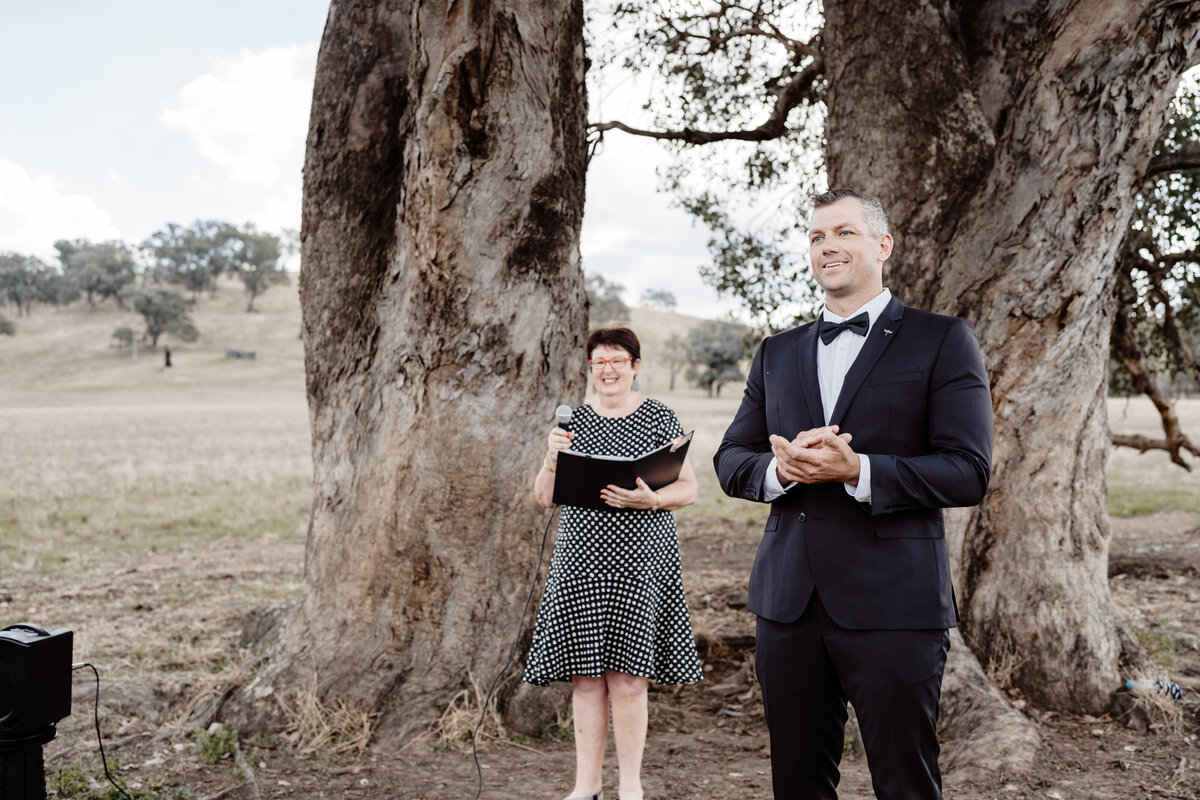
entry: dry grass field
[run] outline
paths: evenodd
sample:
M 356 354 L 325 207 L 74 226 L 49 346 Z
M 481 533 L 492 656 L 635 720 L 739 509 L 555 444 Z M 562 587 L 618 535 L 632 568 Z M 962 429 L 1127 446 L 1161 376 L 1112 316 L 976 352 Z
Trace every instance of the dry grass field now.
M 141 797 L 465 797 L 472 768 L 409 786 L 404 756 L 370 750 L 358 757 L 301 758 L 302 722 L 277 741 L 258 741 L 258 780 L 234 782 L 229 760 L 206 766 L 189 732 L 221 687 L 253 668 L 238 642 L 247 616 L 297 592 L 311 493 L 311 461 L 296 283 L 260 297 L 258 313 L 245 314 L 238 286 L 225 283 L 215 297 L 202 297 L 193 317 L 203 337 L 192 345 L 170 342 L 173 366 L 165 369 L 161 351 L 140 350 L 138 361 L 110 345 L 111 331 L 134 320 L 111 306 L 36 309 L 33 318 L 17 318 L 18 336 L 0 339 L 0 626 L 24 620 L 75 630 L 75 659 L 95 662 L 106 680 L 103 708 L 109 743 L 127 781 L 143 787 Z M 709 463 L 741 389 L 730 384 L 716 400 L 688 387 L 669 393 L 661 346 L 671 333 L 684 333 L 697 320 L 663 312 L 634 310 L 632 323 L 644 339 L 643 387 L 675 409 L 685 428 L 697 430 L 691 456 L 701 482 L 701 500 L 678 516 L 689 592 L 698 628 L 722 636 L 748 629 L 746 616 L 730 616 L 724 599 L 740 590 L 757 538 L 762 510 L 721 496 Z M 1200 514 L 1200 475 L 1171 465 L 1162 453 L 1114 452 L 1107 469 L 1115 548 L 1134 556 L 1160 546 L 1153 537 L 1161 529 L 1174 530 L 1179 548 L 1195 548 Z M 760 717 L 753 718 L 707 733 L 715 713 L 693 717 L 681 710 L 652 719 L 652 737 L 680 729 L 674 747 L 703 761 L 706 746 L 726 748 L 739 766 L 689 776 L 709 797 L 766 796 Z M 1200 603 L 1195 579 L 1183 585 L 1171 571 L 1156 585 L 1128 582 L 1113 588 L 1146 644 L 1182 665 L 1200 663 L 1200 643 L 1185 628 L 1196 620 L 1170 611 L 1180 603 Z M 86 683 L 77 685 L 75 711 L 47 752 L 59 797 L 104 796 L 96 777 Z M 528 753 L 519 748 L 490 757 L 517 770 L 508 785 L 515 790 L 533 780 L 557 781 L 570 758 L 569 744 L 547 741 Z M 1110 400 L 1110 422 L 1114 430 L 1153 434 L 1158 420 L 1147 401 Z M 1004 797 L 1065 797 L 1045 775 L 1014 782 Z M 1131 788 L 1093 797 L 1194 797 L 1167 777 L 1140 777 L 1141 786 L 1176 786 L 1176 794 Z M 1200 438 L 1200 399 L 1178 403 L 1185 428 Z M 658 786 L 666 758 L 650 755 L 647 786 Z M 865 787 L 862 760 L 847 767 L 846 787 Z M 78 764 L 90 789 L 71 790 L 63 777 Z M 225 358 L 228 349 L 255 350 L 255 360 Z M 669 709 L 686 705 L 670 696 L 652 701 Z M 1196 778 L 1198 755 L 1178 775 Z M 1046 761 L 1049 774 L 1071 759 Z M 994 796 L 965 788 L 957 797 Z M 700 718 L 705 729 L 686 733 Z M 1117 730 L 1110 720 L 1092 725 Z

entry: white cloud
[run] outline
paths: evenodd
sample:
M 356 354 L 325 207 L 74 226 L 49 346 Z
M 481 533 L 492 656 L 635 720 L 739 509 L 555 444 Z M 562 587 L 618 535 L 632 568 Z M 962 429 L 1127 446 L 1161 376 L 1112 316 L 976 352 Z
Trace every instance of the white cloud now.
M 302 201 L 302 189 L 301 182 L 299 178 L 292 184 L 282 187 L 277 194 L 266 198 L 261 210 L 251 215 L 250 219 L 258 228 L 277 232 L 286 228 L 298 230 L 300 226 L 300 213 Z
M 11 251 L 36 255 L 49 261 L 57 255 L 52 245 L 55 240 L 66 238 L 87 238 L 95 240 L 119 239 L 120 235 L 109 214 L 96 206 L 91 198 L 81 193 L 69 193 L 60 181 L 49 175 L 33 177 L 20 165 L 0 158 L 0 251 Z
M 238 57 L 217 62 L 212 72 L 199 76 L 183 86 L 174 105 L 163 112 L 161 119 L 167 127 L 187 133 L 202 155 L 223 169 L 228 178 L 263 191 L 262 210 L 254 216 L 256 222 L 266 228 L 299 227 L 301 175 L 317 48 L 316 42 L 269 49 L 258 53 L 242 52 Z

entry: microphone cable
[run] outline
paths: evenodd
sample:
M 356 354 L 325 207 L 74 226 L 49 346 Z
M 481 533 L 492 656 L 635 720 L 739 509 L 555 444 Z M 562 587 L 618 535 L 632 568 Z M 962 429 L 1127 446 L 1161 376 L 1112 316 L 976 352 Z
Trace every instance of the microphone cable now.
M 72 671 L 89 667 L 94 672 L 96 687 L 95 691 L 94 714 L 95 727 L 104 773 L 108 780 L 121 796 L 127 800 L 133 800 L 126 790 L 116 783 L 110 772 L 107 760 L 104 751 L 100 729 L 98 715 L 100 683 L 100 679 L 97 668 L 89 663 L 76 663 L 71 666 Z
M 514 662 L 523 629 L 525 619 L 535 591 L 541 565 L 546 547 L 550 525 L 559 507 L 556 503 L 551 510 L 543 535 L 538 560 L 518 626 L 516 636 L 507 662 L 493 680 L 481 709 L 480 717 L 472 735 L 472 751 L 478 778 L 478 786 L 475 800 L 479 800 L 482 794 L 483 784 L 482 768 L 479 761 L 477 745 L 477 737 L 487 713 L 488 707 L 493 693 L 500 679 Z

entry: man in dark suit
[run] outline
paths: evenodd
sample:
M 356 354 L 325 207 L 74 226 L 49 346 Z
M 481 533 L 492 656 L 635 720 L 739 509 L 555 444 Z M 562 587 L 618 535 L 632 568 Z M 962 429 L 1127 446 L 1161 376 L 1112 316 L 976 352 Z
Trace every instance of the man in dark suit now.
M 974 332 L 963 320 L 906 308 L 883 287 L 882 267 L 893 250 L 885 213 L 876 199 L 844 189 L 813 197 L 809 253 L 814 276 L 827 299 L 820 319 L 763 340 L 755 356 L 742 403 L 713 460 L 722 486 L 730 496 L 772 504 L 750 579 L 749 608 L 758 616 L 756 663 L 770 735 L 775 800 L 836 798 L 848 700 L 856 710 L 877 798 L 941 798 L 936 720 L 950 627 L 957 623 L 941 509 L 979 504 L 988 486 L 992 443 L 992 413 L 989 386 Z

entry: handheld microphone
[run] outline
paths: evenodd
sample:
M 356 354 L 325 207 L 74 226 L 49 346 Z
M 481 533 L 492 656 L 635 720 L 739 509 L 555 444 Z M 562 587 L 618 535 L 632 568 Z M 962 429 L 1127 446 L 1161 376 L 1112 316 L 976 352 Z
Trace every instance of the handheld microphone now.
M 557 407 L 555 414 L 557 426 L 565 431 L 570 432 L 571 428 L 570 426 L 573 413 L 571 407 L 564 404 Z

